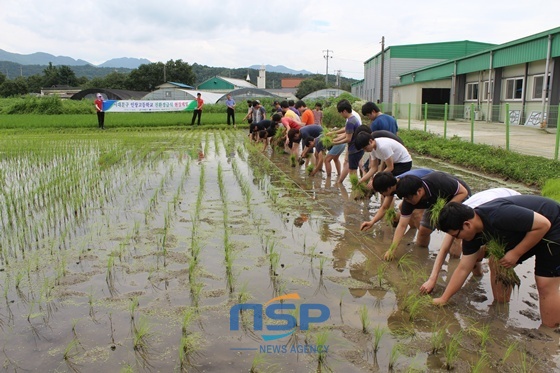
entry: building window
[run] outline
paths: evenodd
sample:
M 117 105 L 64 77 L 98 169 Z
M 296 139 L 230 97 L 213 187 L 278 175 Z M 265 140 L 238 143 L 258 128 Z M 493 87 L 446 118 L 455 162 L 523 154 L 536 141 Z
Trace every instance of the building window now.
M 489 81 L 485 81 L 483 84 L 483 100 L 486 101 L 492 101 L 492 97 L 493 89 L 494 82 L 492 80 L 491 84 L 490 89 L 489 91 Z
M 170 98 L 171 96 L 171 91 L 165 91 L 165 96 L 166 98 Z
M 466 100 L 469 101 L 474 101 L 478 100 L 478 83 L 467 83 L 466 88 Z
M 512 79 L 507 79 L 506 82 L 506 95 L 505 99 L 508 100 L 521 100 L 523 96 L 523 78 L 514 78 Z
M 533 93 L 532 98 L 535 99 L 542 99 L 544 86 L 543 87 L 544 81 L 544 75 L 533 76 Z M 548 75 L 547 80 L 547 86 L 550 87 L 550 75 Z M 546 97 L 548 100 L 548 91 L 547 89 Z

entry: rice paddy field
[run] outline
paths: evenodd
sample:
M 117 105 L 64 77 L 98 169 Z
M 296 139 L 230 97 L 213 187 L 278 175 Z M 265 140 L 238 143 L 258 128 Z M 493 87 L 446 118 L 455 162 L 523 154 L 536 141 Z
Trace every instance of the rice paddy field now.
M 530 260 L 515 269 L 521 280 L 509 305 L 492 304 L 487 263 L 482 278 L 471 278 L 446 308 L 432 307 L 431 296 L 419 296 L 418 288 L 427 278 L 443 235 L 435 231 L 428 250 L 412 244 L 415 232 L 409 230 L 393 262 L 381 260 L 392 239 L 393 227 L 380 221 L 371 232 L 359 232 L 359 225 L 380 207 L 378 199 L 354 200 L 348 179 L 343 186 L 324 176 L 307 177 L 304 166 L 291 167 L 287 154 L 264 153 L 247 142 L 246 131 L 227 129 L 129 131 L 125 132 L 53 133 L 28 131 L 0 137 L 0 357 L 4 371 L 79 372 L 193 371 L 204 372 L 360 372 L 368 371 L 431 372 L 548 372 L 560 370 L 559 333 L 540 326 L 537 295 Z M 475 192 L 500 185 L 531 191 L 415 156 L 414 167 L 428 167 L 454 173 L 467 181 Z M 440 294 L 458 259 L 448 259 L 435 292 Z

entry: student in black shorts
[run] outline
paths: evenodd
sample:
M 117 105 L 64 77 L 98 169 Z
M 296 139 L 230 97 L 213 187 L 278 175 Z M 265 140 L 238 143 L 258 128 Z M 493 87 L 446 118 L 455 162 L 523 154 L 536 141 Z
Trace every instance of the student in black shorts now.
M 257 142 L 264 142 L 263 152 L 265 151 L 270 143 L 271 138 L 275 135 L 281 120 L 281 114 L 274 114 L 270 120 L 265 119 L 257 123 L 252 123 L 250 126 L 250 130 L 252 139 Z
M 535 256 L 535 279 L 539 296 L 540 311 L 542 323 L 550 328 L 560 325 L 560 204 L 553 200 L 539 196 L 525 195 L 518 195 L 509 197 L 495 199 L 472 209 L 466 205 L 450 203 L 443 208 L 440 214 L 438 225 L 441 230 L 457 238 L 463 239 L 463 255 L 457 268 L 454 272 L 443 295 L 433 300 L 435 304 L 444 305 L 461 288 L 477 258 L 482 246 L 491 239 L 501 240 L 506 246 L 506 255 L 498 263 L 507 268 L 512 268 L 530 257 Z

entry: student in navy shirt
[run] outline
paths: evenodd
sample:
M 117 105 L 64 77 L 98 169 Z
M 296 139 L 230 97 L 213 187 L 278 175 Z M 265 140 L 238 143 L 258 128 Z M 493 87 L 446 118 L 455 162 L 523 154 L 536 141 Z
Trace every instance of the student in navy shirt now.
M 362 106 L 362 114 L 366 117 L 372 120 L 370 127 L 372 131 L 382 130 L 386 130 L 396 134 L 398 133 L 398 126 L 396 121 L 394 117 L 385 114 L 381 112 L 379 108 L 374 102 L 368 102 Z
M 458 267 L 454 272 L 445 291 L 441 297 L 433 300 L 435 304 L 444 305 L 462 287 L 483 246 L 491 239 L 498 240 L 506 244 L 506 254 L 498 263 L 507 268 L 512 268 L 530 257 L 535 256 L 535 279 L 538 292 L 541 318 L 543 325 L 554 328 L 560 324 L 560 204 L 553 200 L 539 196 L 519 195 L 492 200 L 473 209 L 463 204 L 450 203 L 441 210 L 438 224 L 440 229 L 454 237 L 463 239 L 463 255 Z

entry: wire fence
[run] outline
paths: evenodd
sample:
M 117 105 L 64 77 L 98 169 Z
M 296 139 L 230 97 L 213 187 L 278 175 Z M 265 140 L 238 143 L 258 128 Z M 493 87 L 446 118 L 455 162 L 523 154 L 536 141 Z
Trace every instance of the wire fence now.
M 407 104 L 393 104 L 391 108 L 380 103 L 380 108 L 384 113 L 392 115 L 398 120 L 400 128 L 416 129 L 439 133 L 445 138 L 452 136 L 458 136 L 474 142 L 489 143 L 512 151 L 512 132 L 516 138 L 516 144 L 524 145 L 534 148 L 525 153 L 545 156 L 555 160 L 559 160 L 560 134 L 560 125 L 559 106 L 547 106 L 545 111 L 549 114 L 543 118 L 542 114 L 543 110 L 533 103 L 531 107 L 528 105 L 524 108 L 517 104 L 489 105 L 477 105 L 473 103 L 465 105 Z M 531 136 L 531 141 L 522 142 Z M 551 136 L 550 132 L 556 132 L 556 136 Z M 515 150 L 520 151 L 516 146 Z

